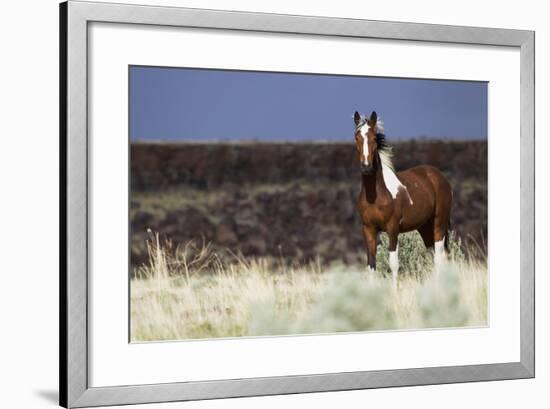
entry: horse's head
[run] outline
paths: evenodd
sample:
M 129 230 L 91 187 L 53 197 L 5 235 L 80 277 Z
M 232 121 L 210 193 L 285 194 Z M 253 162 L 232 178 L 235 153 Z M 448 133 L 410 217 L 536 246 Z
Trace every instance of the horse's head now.
M 369 117 L 363 117 L 356 111 L 354 115 L 355 129 L 355 138 L 356 146 L 359 154 L 361 174 L 372 174 L 376 169 L 378 157 L 378 135 L 381 134 L 381 129 L 379 129 L 378 117 L 374 110 Z

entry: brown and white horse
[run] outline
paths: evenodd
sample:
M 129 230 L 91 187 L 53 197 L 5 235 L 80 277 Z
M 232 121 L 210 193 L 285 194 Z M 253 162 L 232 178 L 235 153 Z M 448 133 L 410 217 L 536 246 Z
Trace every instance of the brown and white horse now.
M 389 263 L 394 283 L 396 285 L 399 266 L 398 257 L 398 233 L 418 230 L 427 248 L 434 247 L 434 262 L 436 269 L 446 260 L 446 250 L 448 250 L 448 231 L 450 227 L 450 215 L 452 200 L 452 191 L 450 183 L 438 169 L 428 165 L 421 165 L 396 173 L 392 164 L 392 152 L 386 141 L 381 121 L 374 110 L 369 117 L 363 117 L 356 111 L 354 116 L 355 128 L 355 142 L 359 153 L 362 187 L 358 200 L 358 210 L 363 224 L 362 229 L 367 249 L 369 270 L 374 270 L 376 265 L 376 250 L 379 232 L 387 232 L 389 239 Z

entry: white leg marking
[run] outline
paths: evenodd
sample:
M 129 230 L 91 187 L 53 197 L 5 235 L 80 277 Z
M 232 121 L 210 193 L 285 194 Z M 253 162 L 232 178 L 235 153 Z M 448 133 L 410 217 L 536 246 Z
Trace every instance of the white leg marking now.
M 396 251 L 390 251 L 389 254 L 389 263 L 392 274 L 392 277 L 394 285 L 395 286 L 397 282 L 398 270 L 399 266 L 398 255 L 398 245 L 395 250 Z
M 440 271 L 438 270 L 445 264 L 446 260 L 446 255 L 444 247 L 444 242 L 445 238 L 443 238 L 443 240 L 435 242 L 434 249 L 434 263 L 436 271 Z
M 376 271 L 371 266 L 367 266 L 367 279 L 370 281 L 375 279 Z

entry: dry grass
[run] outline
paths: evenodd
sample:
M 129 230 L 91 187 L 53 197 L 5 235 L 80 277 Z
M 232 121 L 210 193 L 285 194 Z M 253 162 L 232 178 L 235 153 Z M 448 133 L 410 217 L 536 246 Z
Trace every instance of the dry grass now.
M 138 269 L 131 283 L 131 341 L 143 341 L 341 332 L 377 330 L 475 326 L 487 325 L 487 270 L 485 262 L 465 257 L 457 241 L 452 242 L 452 260 L 440 274 L 433 274 L 430 258 L 424 254 L 417 256 L 419 238 L 405 235 L 400 245 L 400 260 L 403 259 L 398 288 L 394 289 L 384 274 L 368 275 L 363 267 L 336 265 L 324 267 L 316 263 L 298 266 L 292 266 L 263 259 L 248 260 L 238 255 L 221 257 L 213 252 L 206 243 L 190 243 L 175 248 L 170 242 L 161 243 L 158 236 L 152 234 L 147 244 L 150 257 L 149 263 Z M 384 254 L 381 250 L 379 271 L 384 271 Z

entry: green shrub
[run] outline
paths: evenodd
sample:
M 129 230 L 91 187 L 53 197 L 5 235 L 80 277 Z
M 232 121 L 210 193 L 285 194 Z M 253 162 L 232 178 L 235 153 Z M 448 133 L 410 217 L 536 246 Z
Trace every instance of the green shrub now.
M 417 295 L 418 305 L 422 318 L 425 327 L 431 328 L 444 327 L 457 327 L 466 325 L 469 318 L 469 313 L 461 299 L 461 285 L 459 273 L 455 265 L 451 264 L 447 264 L 444 269 L 437 274 L 435 274 L 421 286 L 417 290 Z
M 425 274 L 433 269 L 433 249 L 426 249 L 420 234 L 416 231 L 407 233 L 399 234 L 398 239 L 398 243 L 399 273 L 423 279 Z M 389 240 L 386 233 L 382 233 L 380 239 L 380 243 L 377 248 L 376 269 L 379 273 L 385 275 L 390 273 L 388 248 L 389 244 Z M 449 234 L 449 251 L 448 258 L 452 261 L 459 263 L 465 260 L 465 256 L 460 239 L 452 230 Z
M 404 281 L 397 290 L 392 287 L 391 280 L 378 277 L 369 279 L 364 273 L 333 271 L 325 274 L 330 275 L 323 283 L 316 297 L 299 313 L 277 302 L 275 297 L 257 304 L 251 309 L 249 331 L 251 335 L 296 334 L 347 332 L 416 328 L 460 327 L 472 323 L 472 313 L 464 298 L 462 282 L 466 278 L 460 274 L 457 264 L 450 263 L 438 273 L 427 274 L 423 282 L 411 278 Z
M 347 273 L 339 273 L 331 278 L 307 316 L 296 325 L 296 333 L 314 333 L 347 332 L 373 330 L 392 329 L 397 327 L 397 322 L 395 312 L 390 302 L 392 289 L 389 280 L 369 281 L 362 273 Z

